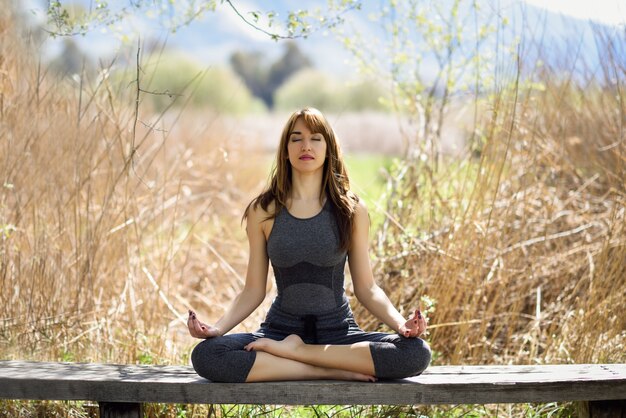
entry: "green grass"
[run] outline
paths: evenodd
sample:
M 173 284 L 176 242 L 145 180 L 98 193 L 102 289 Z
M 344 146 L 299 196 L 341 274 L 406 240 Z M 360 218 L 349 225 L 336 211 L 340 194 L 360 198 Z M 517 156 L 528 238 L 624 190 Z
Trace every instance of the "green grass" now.
M 381 206 L 381 198 L 386 186 L 386 181 L 384 173 L 388 170 L 393 161 L 393 157 L 377 154 L 354 154 L 345 156 L 345 161 L 348 171 L 352 190 L 360 196 L 368 206 L 371 223 L 371 231 L 375 231 L 382 221 L 383 217 L 382 211 L 378 208 Z
M 274 405 L 205 405 L 159 404 L 144 404 L 144 417 L 183 417 L 187 418 L 200 417 L 257 417 L 261 416 L 271 418 L 285 417 L 306 418 L 332 417 L 337 418 L 369 417 L 444 418 L 518 417 L 529 418 L 540 417 L 563 418 L 577 416 L 576 406 L 572 403 L 475 405 L 440 405 L 436 406 L 418 405 L 306 405 L 296 406 Z M 29 401 L 1 400 L 0 405 L 0 416 L 32 416 L 71 417 L 84 418 L 96 416 L 98 406 L 96 402 L 73 401 Z

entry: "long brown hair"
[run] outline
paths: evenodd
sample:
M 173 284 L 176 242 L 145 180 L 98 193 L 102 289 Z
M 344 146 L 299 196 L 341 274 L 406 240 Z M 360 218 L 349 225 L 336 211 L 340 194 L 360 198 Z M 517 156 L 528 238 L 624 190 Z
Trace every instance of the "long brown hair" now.
M 317 109 L 308 107 L 293 113 L 285 125 L 282 132 L 275 163 L 272 170 L 268 187 L 247 206 L 241 221 L 246 220 L 251 207 L 255 209 L 259 204 L 265 212 L 273 201 L 275 209 L 268 219 L 273 219 L 286 204 L 291 192 L 292 184 L 292 168 L 288 158 L 287 146 L 290 134 L 297 120 L 301 118 L 312 133 L 321 133 L 324 137 L 327 147 L 321 191 L 319 198 L 321 204 L 325 192 L 332 203 L 340 238 L 340 248 L 347 251 L 350 247 L 355 209 L 359 199 L 350 189 L 349 181 L 338 142 L 334 131 L 322 113 Z

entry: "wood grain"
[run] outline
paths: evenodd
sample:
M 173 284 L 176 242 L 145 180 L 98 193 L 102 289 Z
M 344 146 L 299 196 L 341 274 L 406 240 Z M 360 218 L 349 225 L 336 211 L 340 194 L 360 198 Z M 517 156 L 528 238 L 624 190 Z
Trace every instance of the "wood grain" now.
M 85 400 L 116 402 L 279 404 L 470 404 L 569 401 L 626 400 L 626 364 L 511 366 L 447 366 L 431 367 L 422 375 L 408 379 L 372 383 L 328 381 L 273 382 L 237 384 L 210 382 L 196 375 L 190 366 L 154 366 L 0 361 L 0 398 L 12 399 Z

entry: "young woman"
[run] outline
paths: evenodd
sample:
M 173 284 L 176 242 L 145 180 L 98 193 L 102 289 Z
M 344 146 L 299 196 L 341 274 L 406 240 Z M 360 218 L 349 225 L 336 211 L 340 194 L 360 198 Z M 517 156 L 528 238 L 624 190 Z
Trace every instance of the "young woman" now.
M 419 336 L 426 330 L 427 322 L 418 309 L 409 320 L 404 319 L 374 280 L 369 260 L 368 247 L 369 218 L 365 205 L 349 190 L 349 182 L 335 134 L 323 115 L 316 109 L 306 108 L 292 114 L 283 129 L 274 171 L 268 188 L 249 204 L 245 212 L 250 251 L 245 287 L 220 320 L 213 326 L 200 322 L 193 311 L 189 310 L 188 327 L 192 337 L 204 339 L 193 349 L 192 362 L 197 374 L 213 381 L 226 382 L 248 382 L 282 380 L 330 379 L 374 381 L 378 378 L 401 378 L 420 374 L 429 364 L 432 355 L 429 346 Z M 349 264 L 355 296 L 377 318 L 394 330 L 396 334 L 361 331 L 354 319 L 343 287 L 345 259 Z M 265 297 L 269 261 L 273 267 L 278 293 L 258 331 L 253 333 L 225 334 L 254 312 Z

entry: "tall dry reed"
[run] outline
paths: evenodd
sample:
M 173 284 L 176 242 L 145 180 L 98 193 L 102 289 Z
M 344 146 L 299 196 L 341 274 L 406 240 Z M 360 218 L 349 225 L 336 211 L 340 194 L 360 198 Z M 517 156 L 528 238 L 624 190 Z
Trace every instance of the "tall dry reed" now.
M 60 79 L 42 66 L 28 36 L 18 33 L 8 9 L 0 17 L 0 71 L 2 86 L 0 102 L 0 358 L 122 362 L 184 362 L 193 340 L 185 332 L 186 309 L 192 306 L 208 318 L 218 317 L 242 284 L 240 277 L 247 261 L 244 234 L 238 222 L 248 194 L 232 173 L 238 165 L 237 146 L 220 127 L 218 115 L 205 113 L 202 124 L 195 126 L 180 121 L 182 111 L 153 115 L 142 102 L 150 90 L 147 83 L 138 92 L 135 68 L 124 76 L 125 82 L 111 81 L 114 68 L 104 67 L 97 74 L 83 73 Z M 248 156 L 249 170 L 255 161 Z M 139 92 L 139 107 L 133 106 Z M 145 65 L 140 55 L 137 64 Z
M 392 174 L 388 190 L 387 218 L 377 235 L 376 270 L 384 287 L 399 306 L 415 308 L 424 294 L 432 299 L 430 339 L 440 364 L 626 362 L 626 190 L 626 95 L 626 64 L 623 60 L 624 33 L 596 32 L 600 50 L 607 54 L 600 59 L 602 72 L 577 74 L 547 65 L 523 78 L 521 60 L 509 79 L 487 97 L 477 99 L 475 105 L 480 109 L 473 135 L 479 145 L 468 152 L 466 158 L 438 164 L 439 169 L 427 159 L 417 158 L 404 161 Z M 370 316 L 365 324 L 373 328 L 380 325 Z

